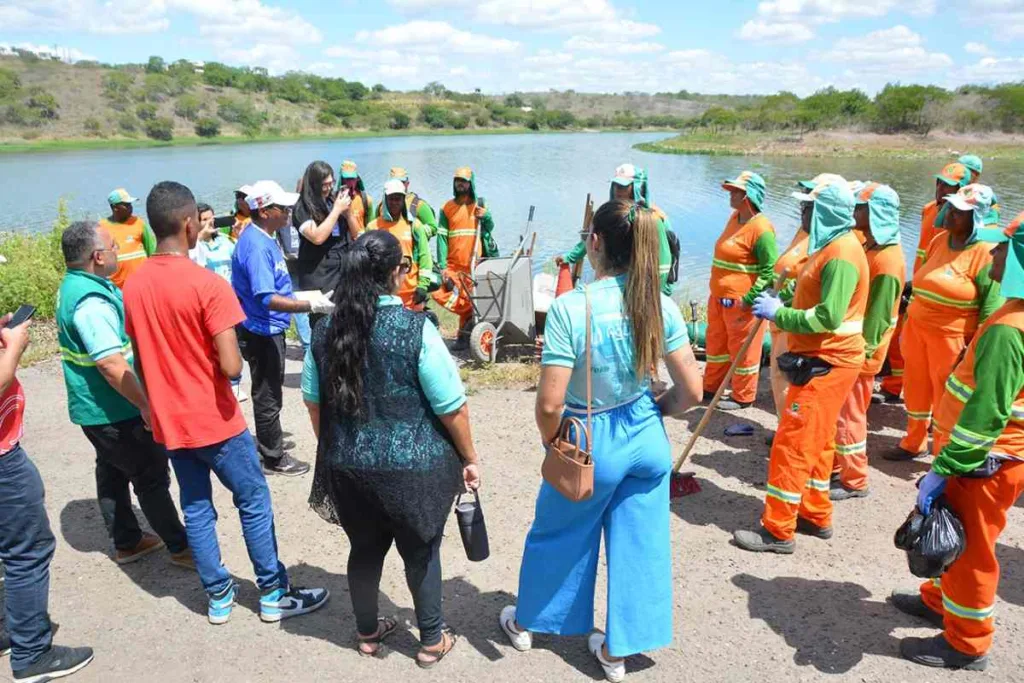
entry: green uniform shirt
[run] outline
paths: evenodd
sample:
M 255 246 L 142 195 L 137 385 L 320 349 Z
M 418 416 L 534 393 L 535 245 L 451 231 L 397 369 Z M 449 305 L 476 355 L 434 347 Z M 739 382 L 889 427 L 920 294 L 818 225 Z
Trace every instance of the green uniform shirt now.
M 493 217 L 485 205 L 485 199 L 481 197 L 478 204 L 486 209 L 486 213 L 479 221 L 481 246 L 483 258 L 495 258 L 499 256 L 499 250 L 496 242 L 493 237 L 494 223 Z M 449 227 L 446 214 L 441 210 L 436 232 L 437 240 L 437 260 L 438 266 L 442 271 L 447 268 L 448 252 L 448 235 Z
M 825 264 L 821 272 L 821 301 L 809 311 L 785 307 L 779 310 L 775 322 L 778 328 L 788 332 L 803 334 L 817 334 L 836 331 L 842 323 L 859 280 L 858 270 L 855 265 L 842 259 L 836 258 Z
M 674 284 L 667 282 L 672 262 L 672 257 L 668 237 L 668 232 L 671 228 L 670 222 L 667 218 L 658 220 L 659 236 L 659 276 L 662 293 L 670 297 L 674 288 Z M 574 265 L 586 256 L 586 244 L 581 240 L 574 248 L 564 255 L 563 260 L 570 265 Z
M 863 334 L 866 344 L 866 357 L 871 358 L 877 350 L 885 334 L 890 328 L 895 326 L 892 316 L 896 300 L 901 296 L 903 284 L 899 279 L 891 275 L 881 274 L 871 280 L 863 330 Z
M 752 305 L 754 299 L 774 282 L 774 269 L 778 256 L 777 244 L 774 233 L 769 231 L 764 233 L 755 243 L 753 250 L 754 255 L 758 263 L 758 277 L 748 292 L 741 300 L 748 306 Z
M 975 389 L 966 402 L 948 443 L 933 463 L 932 468 L 938 475 L 951 476 L 969 473 L 984 464 L 992 447 L 1005 428 L 1013 412 L 1013 404 L 1024 387 L 1024 331 L 1012 326 L 996 324 L 987 329 L 977 341 L 974 368 Z M 958 432 L 970 435 L 965 438 L 958 438 Z

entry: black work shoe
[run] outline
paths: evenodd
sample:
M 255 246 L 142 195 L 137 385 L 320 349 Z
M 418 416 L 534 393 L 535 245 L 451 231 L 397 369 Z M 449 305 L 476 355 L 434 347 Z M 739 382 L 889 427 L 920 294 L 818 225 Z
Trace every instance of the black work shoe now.
M 796 528 L 796 532 L 824 540 L 832 538 L 834 532 L 832 527 L 820 527 L 803 518 L 798 518 Z
M 770 533 L 767 529 L 762 528 L 756 531 L 739 530 L 734 532 L 734 543 L 740 548 L 753 552 L 769 552 L 781 554 L 792 554 L 795 549 L 795 541 L 791 540 L 786 541 L 779 539 Z
M 840 486 L 830 488 L 830 499 L 833 501 L 840 501 L 855 498 L 863 498 L 869 496 L 869 491 L 867 488 L 863 489 L 849 489 L 840 485 Z
M 730 398 L 721 400 L 717 405 L 717 409 L 721 411 L 734 411 L 750 407 L 753 402 L 739 402 Z
M 703 391 L 702 403 L 709 403 L 714 398 L 715 392 Z
M 956 650 L 948 643 L 943 635 L 940 634 L 930 638 L 922 638 L 912 637 L 904 638 L 900 643 L 900 653 L 903 658 L 921 665 L 937 668 L 960 669 L 974 671 L 985 671 L 988 664 L 988 655 L 967 655 Z
M 903 405 L 905 402 L 901 395 L 896 394 L 892 394 L 885 391 L 880 392 L 883 397 L 886 404 Z
M 918 590 L 893 590 L 888 600 L 895 608 L 904 613 L 924 620 L 936 628 L 943 629 L 943 615 L 933 610 L 926 605 Z
M 22 670 L 13 672 L 13 680 L 17 683 L 42 683 L 73 674 L 88 665 L 93 659 L 93 650 L 87 647 L 77 648 L 72 648 L 60 646 L 52 646 L 49 651 L 43 654 L 38 660 Z
M 897 447 L 889 451 L 883 453 L 883 458 L 890 461 L 910 461 L 927 454 L 928 452 L 912 453 L 900 447 Z
M 873 405 L 881 405 L 887 402 L 884 394 L 880 392 L 876 392 L 871 395 L 870 403 Z
M 264 460 L 262 466 L 264 473 L 268 475 L 297 476 L 301 476 L 307 473 L 311 469 L 309 464 L 298 460 L 286 453 L 281 459 L 275 462 Z

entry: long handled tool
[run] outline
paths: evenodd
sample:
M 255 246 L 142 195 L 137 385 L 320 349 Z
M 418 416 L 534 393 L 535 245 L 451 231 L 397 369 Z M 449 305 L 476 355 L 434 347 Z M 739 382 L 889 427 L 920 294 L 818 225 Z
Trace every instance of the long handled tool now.
M 587 194 L 586 202 L 582 227 L 582 231 L 588 231 L 592 222 L 594 211 L 592 198 L 590 193 Z M 585 258 L 581 258 L 573 265 L 572 272 L 572 281 L 574 287 L 582 275 Z
M 670 486 L 670 497 L 677 498 L 700 492 L 700 486 L 696 479 L 694 472 L 680 472 L 681 467 L 687 460 L 697 440 L 703 432 L 726 389 L 729 385 L 741 359 L 744 357 L 765 323 L 765 320 L 758 320 L 757 324 L 752 328 L 731 364 L 723 380 L 686 445 L 682 454 L 677 460 L 673 468 Z M 785 280 L 786 270 L 776 280 L 773 291 L 777 290 Z

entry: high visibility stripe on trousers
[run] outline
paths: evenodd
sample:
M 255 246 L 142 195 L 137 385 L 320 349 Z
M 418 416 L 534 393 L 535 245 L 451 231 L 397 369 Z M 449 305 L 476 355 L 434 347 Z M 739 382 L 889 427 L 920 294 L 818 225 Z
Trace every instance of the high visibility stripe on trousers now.
M 928 429 L 933 411 L 945 390 L 946 382 L 966 344 L 962 335 L 947 336 L 923 325 L 918 320 L 908 319 L 904 326 L 901 342 L 905 364 L 904 381 L 904 396 L 908 420 L 907 433 L 900 443 L 900 447 L 911 453 L 922 453 L 928 450 Z
M 862 490 L 867 488 L 868 474 L 867 439 L 867 414 L 873 389 L 873 377 L 869 375 L 859 375 L 841 409 L 837 423 L 835 464 L 833 471 L 844 488 L 852 490 Z
M 904 360 L 901 352 L 900 341 L 906 317 L 904 314 L 899 320 L 890 343 L 887 356 L 891 374 L 881 379 L 881 387 L 885 392 L 898 397 L 903 394 Z
M 964 526 L 966 541 L 964 552 L 939 579 L 929 580 L 920 586 L 922 598 L 929 608 L 944 615 L 944 636 L 948 643 L 959 652 L 974 656 L 985 654 L 991 647 L 995 626 L 993 617 L 999 578 L 999 564 L 995 553 L 996 541 L 1007 524 L 1007 513 L 1024 490 L 1024 462 L 1004 462 L 1001 468 L 989 478 L 950 477 L 944 492 L 948 502 Z
M 703 389 L 709 394 L 718 390 L 730 366 L 753 327 L 759 325 L 760 329 L 747 352 L 740 360 L 731 381 L 732 399 L 738 402 L 747 403 L 755 401 L 760 369 L 763 336 L 766 325 L 759 323 L 750 310 L 744 310 L 739 300 L 730 308 L 723 307 L 718 298 L 712 297 L 708 303 L 708 326 L 706 336 L 707 363 L 705 369 Z

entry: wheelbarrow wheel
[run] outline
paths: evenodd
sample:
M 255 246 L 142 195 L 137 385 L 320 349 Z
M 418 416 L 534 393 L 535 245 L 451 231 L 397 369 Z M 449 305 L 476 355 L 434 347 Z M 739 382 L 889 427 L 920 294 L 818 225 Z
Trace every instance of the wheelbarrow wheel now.
M 497 331 L 493 324 L 486 322 L 481 322 L 474 326 L 471 333 L 469 347 L 470 353 L 474 360 L 481 362 L 488 363 L 492 361 L 492 353 L 496 352 L 497 340 Z

